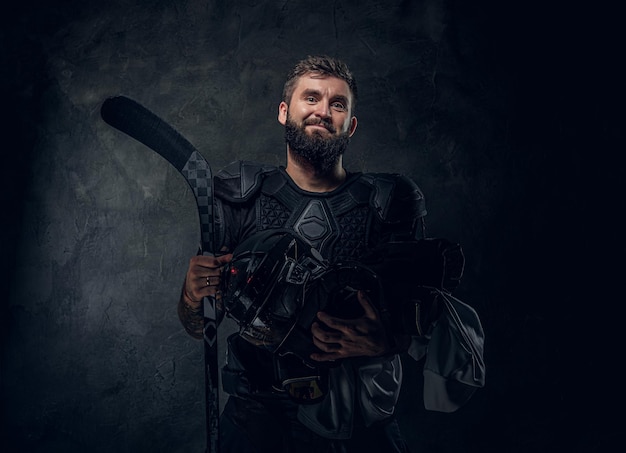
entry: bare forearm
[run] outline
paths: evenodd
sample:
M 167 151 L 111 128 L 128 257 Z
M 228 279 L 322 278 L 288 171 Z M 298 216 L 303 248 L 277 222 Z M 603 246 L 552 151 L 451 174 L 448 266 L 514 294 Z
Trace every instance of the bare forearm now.
M 184 288 L 183 288 L 178 304 L 178 316 L 183 326 L 189 335 L 197 339 L 202 339 L 203 333 L 203 320 L 202 303 L 193 301 L 186 295 Z

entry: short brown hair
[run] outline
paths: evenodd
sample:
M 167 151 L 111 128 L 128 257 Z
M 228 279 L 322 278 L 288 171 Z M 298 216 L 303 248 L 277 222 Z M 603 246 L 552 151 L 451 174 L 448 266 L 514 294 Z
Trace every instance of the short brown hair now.
M 346 64 L 340 60 L 323 55 L 319 56 L 310 56 L 298 62 L 294 68 L 289 73 L 283 89 L 283 101 L 289 104 L 294 91 L 297 80 L 306 74 L 312 73 L 327 76 L 332 76 L 343 80 L 347 83 L 352 94 L 353 101 L 352 102 L 351 111 L 354 112 L 357 99 L 357 91 L 356 80 Z

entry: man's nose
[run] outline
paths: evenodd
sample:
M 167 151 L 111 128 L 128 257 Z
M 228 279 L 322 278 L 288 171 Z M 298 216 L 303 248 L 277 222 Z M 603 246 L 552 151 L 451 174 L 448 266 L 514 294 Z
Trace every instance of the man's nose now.
M 317 110 L 316 108 L 315 114 L 319 117 L 323 119 L 329 119 L 331 116 L 331 111 L 329 103 L 323 102 L 319 102 L 317 105 Z

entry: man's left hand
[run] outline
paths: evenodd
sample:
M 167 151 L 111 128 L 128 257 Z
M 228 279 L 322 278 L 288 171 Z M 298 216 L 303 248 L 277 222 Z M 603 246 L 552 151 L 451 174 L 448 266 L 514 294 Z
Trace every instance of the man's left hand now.
M 353 357 L 371 357 L 383 355 L 391 350 L 390 343 L 379 315 L 366 292 L 358 290 L 357 297 L 359 302 L 363 308 L 364 313 L 361 317 L 350 319 L 337 318 L 321 311 L 317 315 L 320 322 L 314 322 L 311 328 L 314 343 L 322 352 L 313 353 L 310 357 L 316 361 L 331 361 Z

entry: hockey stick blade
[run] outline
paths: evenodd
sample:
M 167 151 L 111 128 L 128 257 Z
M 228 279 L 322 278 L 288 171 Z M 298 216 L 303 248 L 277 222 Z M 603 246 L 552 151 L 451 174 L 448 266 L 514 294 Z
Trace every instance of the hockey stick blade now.
M 209 164 L 193 145 L 171 126 L 148 109 L 137 102 L 125 96 L 117 96 L 106 99 L 101 106 L 101 115 L 104 121 L 113 127 L 123 132 L 156 152 L 164 158 L 180 172 L 181 172 L 194 192 L 200 217 L 201 229 L 201 239 L 203 252 L 215 253 L 214 235 L 212 174 Z
M 137 102 L 125 96 L 117 96 L 106 99 L 101 106 L 101 115 L 104 121 L 155 151 L 171 163 L 177 170 L 181 171 L 193 152 L 197 152 L 196 148 L 171 126 L 149 110 Z

